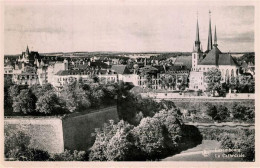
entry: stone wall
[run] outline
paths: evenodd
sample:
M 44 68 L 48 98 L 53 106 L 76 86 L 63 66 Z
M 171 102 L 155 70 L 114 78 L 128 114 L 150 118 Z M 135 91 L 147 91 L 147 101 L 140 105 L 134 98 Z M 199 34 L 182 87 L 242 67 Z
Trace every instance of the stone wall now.
M 95 132 L 95 128 L 101 128 L 105 122 L 109 122 L 112 118 L 115 122 L 119 121 L 116 106 L 108 108 L 93 111 L 89 114 L 86 110 L 86 113 L 74 114 L 67 117 L 62 120 L 63 128 L 64 141 L 65 149 L 76 150 L 86 150 L 90 148 L 93 144 L 95 139 L 96 138 L 90 135 Z
M 61 118 L 51 117 L 10 117 L 4 119 L 5 129 L 5 131 L 10 131 L 10 129 L 17 131 L 20 130 L 26 134 L 31 138 L 31 142 L 30 147 L 45 150 L 51 153 L 59 153 L 64 151 L 63 131 L 62 126 L 62 122 Z
M 5 131 L 14 130 L 20 130 L 25 133 L 31 138 L 31 142 L 30 147 L 44 150 L 50 153 L 62 153 L 65 149 L 76 150 L 86 150 L 90 148 L 94 142 L 95 137 L 91 136 L 94 132 L 96 128 L 101 128 L 105 122 L 109 122 L 109 120 L 119 121 L 116 105 L 112 107 L 96 110 L 89 110 L 84 112 L 78 113 L 73 113 L 68 115 L 64 117 L 57 117 L 53 116 L 49 117 L 37 117 L 27 116 L 5 117 L 4 121 L 5 127 Z

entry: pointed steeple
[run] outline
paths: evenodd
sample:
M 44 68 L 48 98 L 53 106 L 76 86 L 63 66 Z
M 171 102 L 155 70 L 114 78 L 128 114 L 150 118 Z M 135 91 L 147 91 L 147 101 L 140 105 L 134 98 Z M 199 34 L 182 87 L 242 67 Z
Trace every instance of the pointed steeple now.
M 29 49 L 27 44 L 26 53 L 28 56 L 29 54 Z
M 216 26 L 215 24 L 215 28 L 214 39 L 214 46 L 215 46 L 219 45 L 217 43 L 217 35 L 216 30 Z
M 196 33 L 195 46 L 195 51 L 197 52 L 201 52 L 200 48 L 200 44 L 199 31 L 198 17 L 198 12 L 197 14 L 197 20 Z
M 212 49 L 212 36 L 211 23 L 211 11 L 209 11 L 209 27 L 208 38 L 208 42 L 207 51 L 213 50 Z
M 200 41 L 199 34 L 199 29 L 198 20 L 197 18 L 197 22 L 196 35 L 196 41 L 200 42 L 198 41 Z

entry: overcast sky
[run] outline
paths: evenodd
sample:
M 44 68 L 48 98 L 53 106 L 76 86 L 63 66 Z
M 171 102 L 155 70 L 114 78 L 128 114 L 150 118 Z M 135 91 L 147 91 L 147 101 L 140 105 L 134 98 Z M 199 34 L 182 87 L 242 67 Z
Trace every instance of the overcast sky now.
M 199 20 L 200 36 L 204 51 L 206 50 L 208 33 L 209 15 L 208 11 L 211 10 L 212 27 L 213 35 L 215 24 L 217 28 L 218 41 L 220 50 L 225 52 L 229 51 L 234 52 L 254 51 L 254 6 L 182 6 L 171 4 L 165 5 L 137 4 L 128 5 L 111 3 L 113 4 L 107 5 L 80 4 L 68 5 L 33 4 L 27 5 L 5 5 L 5 41 L 5 54 L 19 54 L 25 50 L 27 43 L 31 50 L 42 52 L 98 51 L 129 51 L 133 52 L 154 51 L 192 51 L 195 38 L 197 11 Z

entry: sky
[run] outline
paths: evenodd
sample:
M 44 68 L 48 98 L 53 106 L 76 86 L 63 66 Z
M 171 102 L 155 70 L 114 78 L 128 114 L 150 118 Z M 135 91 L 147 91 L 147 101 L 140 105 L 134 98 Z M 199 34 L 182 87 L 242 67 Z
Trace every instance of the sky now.
M 15 4 L 5 4 L 4 19 L 4 54 L 19 54 L 26 49 L 27 44 L 30 50 L 37 51 L 41 53 L 54 52 L 98 51 L 115 51 L 138 52 L 176 52 L 174 51 L 188 52 L 192 51 L 195 39 L 197 17 L 198 17 L 200 38 L 204 52 L 206 50 L 209 24 L 209 9 L 211 12 L 212 34 L 214 34 L 214 27 L 217 26 L 217 34 L 219 49 L 223 52 L 243 52 L 254 51 L 254 6 L 211 6 L 177 5 L 172 3 L 166 4 L 141 4 L 133 3 L 127 5 L 123 3 L 99 4 L 89 3 L 79 4 L 75 3 L 67 4 L 53 4 L 47 3 L 43 4 L 33 3 Z

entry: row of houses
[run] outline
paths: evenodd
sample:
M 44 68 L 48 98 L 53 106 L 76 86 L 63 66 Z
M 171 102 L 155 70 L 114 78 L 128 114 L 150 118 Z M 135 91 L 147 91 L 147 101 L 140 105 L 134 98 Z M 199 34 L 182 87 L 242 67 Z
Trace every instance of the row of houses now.
M 134 86 L 139 86 L 144 88 L 149 87 L 155 89 L 159 89 L 166 88 L 172 90 L 176 89 L 176 87 L 169 86 L 163 85 L 162 79 L 164 78 L 166 73 L 169 75 L 170 73 L 174 73 L 175 79 L 173 80 L 177 82 L 177 76 L 185 77 L 184 78 L 187 83 L 188 73 L 186 66 L 182 65 L 178 65 L 175 67 L 156 66 L 146 65 L 146 58 L 139 60 L 140 62 L 135 62 L 131 69 L 126 65 L 119 64 L 115 61 L 112 65 L 104 60 L 105 61 L 100 61 L 96 59 L 87 59 L 89 60 L 81 59 L 76 60 L 70 59 L 65 59 L 62 61 L 55 59 L 50 59 L 50 61 L 45 61 L 46 59 L 39 56 L 38 52 L 30 52 L 28 46 L 25 53 L 24 51 L 14 63 L 11 61 L 5 60 L 5 75 L 12 76 L 12 79 L 15 84 L 24 85 L 33 85 L 38 84 L 43 85 L 49 83 L 58 89 L 62 89 L 63 86 L 69 83 L 76 81 L 80 81 L 86 83 L 96 78 L 99 82 L 104 83 L 115 83 L 119 82 L 130 83 Z M 145 64 L 137 64 L 141 62 Z

